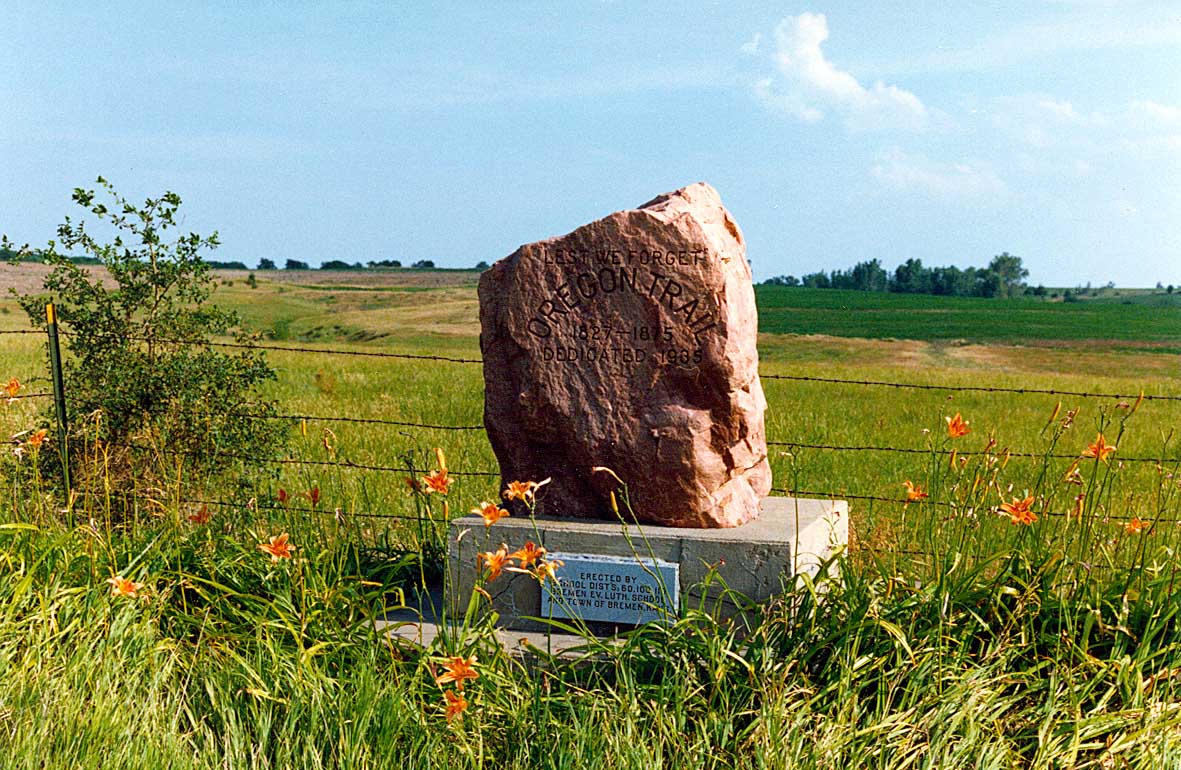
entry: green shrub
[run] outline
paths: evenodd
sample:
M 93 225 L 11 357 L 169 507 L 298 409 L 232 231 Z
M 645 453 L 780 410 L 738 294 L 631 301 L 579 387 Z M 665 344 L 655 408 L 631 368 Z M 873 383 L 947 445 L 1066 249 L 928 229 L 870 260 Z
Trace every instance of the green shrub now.
M 170 192 L 136 207 L 100 177 L 97 181 L 105 195 L 97 196 L 93 190 L 75 189 L 72 199 L 115 233 L 109 244 L 98 241 L 84 222 L 66 218 L 54 240 L 39 254 L 52 269 L 45 279 L 42 293 L 20 296 L 20 303 L 35 327 L 45 327 L 47 302 L 55 302 L 67 352 L 64 370 L 72 445 L 103 454 L 106 460 L 102 479 L 74 476 L 76 490 L 86 493 L 101 484 L 108 498 L 112 489 L 124 493 L 125 503 L 148 487 L 158 494 L 169 482 L 180 487 L 179 468 L 204 476 L 255 467 L 282 445 L 283 425 L 264 418 L 274 413 L 274 404 L 260 398 L 257 388 L 275 374 L 249 336 L 240 330 L 237 315 L 209 303 L 215 283 L 200 253 L 218 247 L 217 235 L 174 234 L 181 198 Z M 61 252 L 78 249 L 94 257 L 110 276 L 88 271 Z M 231 335 L 237 346 L 227 352 L 212 345 L 214 336 Z

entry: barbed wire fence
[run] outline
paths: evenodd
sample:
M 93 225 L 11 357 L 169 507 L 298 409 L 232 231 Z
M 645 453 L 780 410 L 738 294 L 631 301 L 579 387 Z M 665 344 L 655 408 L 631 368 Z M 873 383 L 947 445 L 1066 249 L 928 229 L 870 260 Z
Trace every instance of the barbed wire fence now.
M 765 373 L 760 373 L 760 379 L 858 387 L 960 393 L 999 394 L 1018 396 L 1039 395 L 1124 402 L 1141 401 L 1181 402 L 1181 394 L 1129 393 L 983 385 L 957 385 Z M 198 417 L 230 417 L 243 419 L 286 421 L 294 424 L 329 423 L 381 426 L 435 431 L 484 432 L 484 425 L 454 425 L 422 421 L 294 413 L 268 414 L 207 410 L 178 410 L 174 413 Z M 875 445 L 834 444 L 768 440 L 766 445 L 791 451 L 804 449 L 815 451 L 970 457 L 991 454 L 1017 458 L 1078 459 L 1078 454 L 1002 450 L 998 452 Z M 212 347 L 361 358 L 378 358 L 466 365 L 483 365 L 479 358 L 243 342 L 211 341 L 202 344 Z M 771 492 L 785 496 L 857 501 L 890 505 L 956 508 L 955 502 L 904 498 L 842 490 L 773 487 Z M 354 461 L 339 457 L 323 460 L 290 457 L 262 458 L 263 463 L 288 466 L 331 467 L 364 472 L 408 475 L 428 473 L 428 469 L 405 464 L 387 465 Z M 233 508 L 245 508 L 314 514 L 342 515 L 339 509 L 270 504 L 253 500 L 219 500 L 196 497 L 174 500 L 181 504 Z M 349 511 L 347 517 L 423 521 L 424 516 L 386 512 Z M 1181 458 L 1120 456 L 1119 461 L 1181 468 Z M 500 479 L 499 471 L 488 469 L 448 470 L 449 476 Z M 52 390 L 35 392 L 0 394 L 0 399 L 12 402 L 25 399 L 54 398 Z M 137 341 L 188 346 L 189 341 L 162 338 L 132 337 Z M 133 451 L 161 451 L 158 446 L 130 443 L 116 446 Z M 260 458 L 218 449 L 219 456 L 258 462 Z M 44 334 L 42 330 L 0 330 L 0 336 Z M 1159 518 L 1155 521 L 1181 523 L 1181 518 Z M 1063 512 L 1046 512 L 1042 515 L 1069 516 Z

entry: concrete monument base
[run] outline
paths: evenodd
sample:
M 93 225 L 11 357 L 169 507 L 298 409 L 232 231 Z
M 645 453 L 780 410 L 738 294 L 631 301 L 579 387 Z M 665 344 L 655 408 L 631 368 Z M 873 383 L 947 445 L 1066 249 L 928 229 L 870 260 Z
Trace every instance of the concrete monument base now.
M 549 556 L 566 562 L 558 571 L 559 583 L 541 583 L 534 575 L 506 571 L 484 585 L 503 628 L 532 632 L 549 628 L 540 618 L 553 618 L 578 625 L 583 621 L 592 633 L 605 634 L 660 618 L 682 607 L 700 607 L 725 617 L 740 616 L 745 603 L 725 588 L 752 602 L 765 602 L 781 592 L 795 574 L 816 574 L 821 564 L 848 542 L 848 506 L 842 501 L 771 497 L 763 499 L 759 518 L 739 527 L 715 529 L 683 528 L 589 520 L 504 518 L 487 528 L 479 515 L 451 521 L 448 548 L 448 585 L 444 586 L 448 615 L 462 614 L 483 567 L 477 554 L 496 551 L 503 542 L 511 553 L 530 540 L 547 549 Z

